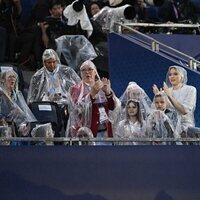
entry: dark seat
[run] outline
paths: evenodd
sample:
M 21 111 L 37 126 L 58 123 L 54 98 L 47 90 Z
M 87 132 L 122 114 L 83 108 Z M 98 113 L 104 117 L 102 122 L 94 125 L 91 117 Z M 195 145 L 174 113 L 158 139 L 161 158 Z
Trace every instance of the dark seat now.
M 62 118 L 60 109 L 58 104 L 54 102 L 42 101 L 40 102 L 33 102 L 29 104 L 29 106 L 35 117 L 36 117 L 37 121 L 36 123 L 40 123 L 42 124 L 50 122 L 52 125 L 52 129 L 53 129 L 55 133 L 55 137 L 59 137 L 60 136 L 60 132 L 62 128 Z

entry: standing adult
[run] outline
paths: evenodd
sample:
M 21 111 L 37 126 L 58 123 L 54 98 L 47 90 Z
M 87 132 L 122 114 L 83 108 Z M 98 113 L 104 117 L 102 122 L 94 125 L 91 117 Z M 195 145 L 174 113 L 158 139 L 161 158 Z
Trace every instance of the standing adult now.
M 176 110 L 180 116 L 181 118 L 181 131 L 180 133 L 182 137 L 185 137 L 188 129 L 189 127 L 193 127 L 195 126 L 194 113 L 196 105 L 197 92 L 195 87 L 188 85 L 187 84 L 187 72 L 183 67 L 177 66 L 170 66 L 167 73 L 166 80 L 163 85 L 163 89 L 167 96 L 171 104 Z M 154 92 L 158 91 L 158 89 L 156 85 L 154 85 Z
M 91 129 L 94 137 L 100 137 L 102 138 L 113 137 L 111 122 L 111 112 L 113 112 L 116 107 L 116 98 L 111 88 L 111 84 L 109 79 L 105 78 L 100 79 L 96 67 L 92 61 L 88 60 L 83 62 L 80 68 L 81 75 L 82 81 L 75 85 L 70 88 L 70 92 L 73 104 L 75 109 L 70 113 L 72 126 L 71 132 L 72 136 L 76 136 L 77 132 L 81 126 L 85 126 Z
M 36 101 L 50 101 L 64 103 L 68 103 L 68 91 L 69 87 L 81 81 L 80 80 L 80 79 L 76 72 L 70 67 L 65 66 L 60 63 L 60 60 L 56 52 L 52 49 L 46 49 L 43 54 L 42 58 L 43 62 L 43 67 L 34 74 L 31 79 L 28 94 L 28 100 L 27 98 L 28 103 L 30 103 Z
M 27 98 L 28 103 L 39 101 L 48 101 L 57 103 L 60 109 L 62 120 L 61 124 L 62 122 L 64 129 L 65 129 L 68 119 L 68 105 L 70 101 L 69 95 L 68 91 L 69 87 L 79 82 L 80 82 L 80 78 L 72 68 L 61 64 L 56 52 L 52 49 L 46 49 L 43 54 L 42 58 L 43 62 L 43 67 L 39 70 L 32 76 L 29 88 L 28 95 L 28 100 Z

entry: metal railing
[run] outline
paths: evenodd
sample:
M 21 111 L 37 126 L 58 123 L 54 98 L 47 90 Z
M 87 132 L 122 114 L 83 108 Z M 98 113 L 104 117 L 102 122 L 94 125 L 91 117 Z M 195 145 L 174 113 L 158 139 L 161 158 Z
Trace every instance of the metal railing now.
M 200 28 L 200 24 L 191 24 L 175 23 L 164 23 L 160 24 L 150 23 L 125 23 L 126 26 L 133 27 L 149 27 L 164 28 L 185 28 L 198 29 Z
M 200 66 L 200 61 L 197 60 L 191 56 L 190 56 L 171 47 L 151 37 L 146 34 L 142 33 L 139 31 L 131 27 L 143 26 L 162 27 L 176 27 L 199 28 L 200 26 L 200 25 L 182 24 L 158 24 L 138 23 L 126 23 L 124 24 L 116 22 L 115 25 L 115 31 L 120 34 L 125 33 L 124 36 L 134 40 L 137 43 L 141 45 L 146 48 L 148 48 L 153 51 L 161 54 L 165 57 L 183 66 L 188 67 L 194 70 L 197 70 Z
M 128 143 L 130 144 L 135 142 L 140 143 L 148 144 L 157 143 L 169 142 L 170 143 L 193 143 L 197 144 L 200 142 L 200 138 L 174 138 L 134 138 L 130 139 L 126 138 L 81 138 L 71 138 L 63 137 L 53 138 L 35 137 L 37 138 L 29 137 L 10 137 L 8 138 L 4 137 L 0 137 L 0 145 L 5 145 L 10 143 L 11 142 L 32 142 L 35 144 L 41 143 L 48 144 L 52 144 L 55 142 L 60 142 L 64 145 L 68 145 L 79 144 L 77 145 L 86 144 L 94 144 L 98 142 L 109 143 L 117 144 Z

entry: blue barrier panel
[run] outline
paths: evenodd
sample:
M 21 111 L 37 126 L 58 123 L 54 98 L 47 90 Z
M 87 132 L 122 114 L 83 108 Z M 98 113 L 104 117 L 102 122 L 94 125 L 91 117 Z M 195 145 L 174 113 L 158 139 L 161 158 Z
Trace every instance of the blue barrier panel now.
M 200 158 L 199 160 L 200 150 L 199 146 L 106 146 L 108 147 L 77 146 L 35 147 L 27 147 L 0 147 L 0 188 L 2 200 L 42 200 L 46 199 L 51 200 L 136 200 L 178 200 L 176 199 L 186 200 L 190 199 L 195 200 L 200 199 Z
M 152 37 L 160 42 L 161 42 L 182 52 L 188 55 L 193 57 L 198 60 L 200 60 L 200 45 L 199 47 L 200 41 L 200 35 L 191 35 L 183 34 L 185 35 L 179 34 L 169 34 L 171 35 L 163 34 L 151 34 L 148 36 Z
M 173 62 L 143 47 L 136 44 L 130 39 L 124 36 L 121 36 L 112 32 L 109 36 L 109 50 L 110 78 L 112 82 L 112 87 L 117 95 L 120 96 L 124 91 L 129 81 L 135 81 L 147 92 L 150 97 L 153 97 L 152 89 L 152 85 L 155 83 L 161 84 L 165 79 L 165 75 L 169 66 L 174 64 Z
M 152 85 L 157 84 L 161 88 L 165 80 L 167 71 L 170 65 L 178 65 L 178 64 L 166 58 L 161 55 L 139 45 L 140 44 L 135 43 L 133 39 L 130 39 L 124 35 L 119 35 L 115 33 L 111 33 L 109 36 L 109 62 L 110 78 L 112 85 L 113 90 L 114 90 L 118 97 L 122 95 L 125 89 L 130 81 L 135 81 L 144 89 L 151 99 L 153 98 Z M 200 127 L 200 107 L 198 106 L 200 103 L 200 79 L 199 72 L 196 72 L 187 68 L 188 76 L 188 84 L 197 87 L 197 105 L 195 113 L 196 125 Z

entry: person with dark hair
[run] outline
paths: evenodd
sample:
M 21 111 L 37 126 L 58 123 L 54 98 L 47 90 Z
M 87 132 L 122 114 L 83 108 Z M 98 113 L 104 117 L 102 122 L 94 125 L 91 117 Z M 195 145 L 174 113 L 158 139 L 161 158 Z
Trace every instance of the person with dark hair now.
M 72 11 L 74 8 L 74 12 L 80 12 L 81 6 L 81 2 L 80 5 L 74 1 L 71 8 L 71 4 L 67 6 L 64 11 L 64 7 L 61 0 L 52 0 L 49 5 L 49 9 L 50 15 L 44 19 L 44 22 L 40 23 L 40 25 L 42 32 L 42 39 L 45 47 L 48 48 L 52 48 L 56 51 L 56 46 L 55 39 L 56 39 L 61 36 L 66 35 L 83 35 L 87 36 L 87 35 L 86 31 L 82 29 L 81 25 L 81 21 L 79 24 L 79 20 L 76 24 L 69 24 L 69 20 L 65 15 L 65 11 L 69 6 Z
M 137 100 L 140 104 L 140 106 L 142 114 L 144 120 L 146 120 L 146 119 L 149 114 L 151 110 L 151 106 L 152 102 L 148 95 L 146 93 L 143 88 L 142 88 L 135 82 L 129 82 L 129 83 L 122 95 L 121 94 L 120 100 L 122 104 L 122 113 L 121 111 L 122 118 L 124 118 L 123 113 L 124 115 L 124 108 L 127 103 L 129 99 L 133 99 Z
M 136 99 L 129 99 L 127 102 L 125 109 L 124 119 L 120 121 L 116 129 L 116 133 L 115 133 L 117 138 L 128 139 L 141 138 L 146 137 L 146 124 L 144 120 L 143 119 L 140 104 Z M 118 144 L 135 144 L 133 145 L 139 144 L 143 144 L 140 142 L 121 142 Z
M 59 0 L 53 0 L 49 2 L 49 10 L 50 16 L 45 17 L 43 21 L 44 22 L 40 22 L 40 26 L 42 31 L 42 40 L 44 44 L 45 48 L 51 48 L 55 49 L 55 43 L 54 39 L 62 35 L 63 33 L 63 25 L 62 21 L 63 17 L 62 12 L 63 14 L 63 6 L 61 1 Z
M 102 8 L 103 7 L 100 1 L 94 1 L 90 2 L 87 6 L 87 10 L 89 18 L 90 17 L 92 17 L 99 12 Z

